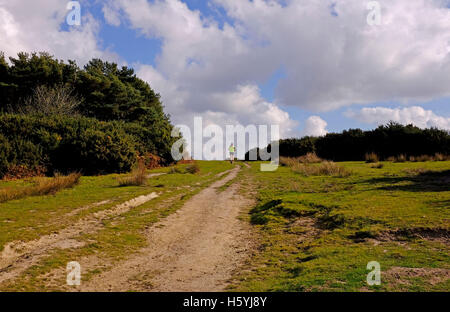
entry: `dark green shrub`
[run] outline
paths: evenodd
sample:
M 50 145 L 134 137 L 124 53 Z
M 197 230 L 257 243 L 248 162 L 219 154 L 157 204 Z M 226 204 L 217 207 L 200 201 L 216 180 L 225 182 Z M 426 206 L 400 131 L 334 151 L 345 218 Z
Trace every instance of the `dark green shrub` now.
M 139 144 L 135 137 L 126 133 L 119 123 L 109 123 L 83 117 L 79 117 L 12 115 L 0 115 L 0 141 L 2 145 L 2 151 L 0 155 L 0 172 L 2 176 L 7 172 L 9 166 L 16 165 L 22 165 L 30 168 L 45 167 L 50 174 L 56 171 L 63 172 L 81 171 L 85 174 L 118 173 L 130 171 L 137 158 L 136 148 Z

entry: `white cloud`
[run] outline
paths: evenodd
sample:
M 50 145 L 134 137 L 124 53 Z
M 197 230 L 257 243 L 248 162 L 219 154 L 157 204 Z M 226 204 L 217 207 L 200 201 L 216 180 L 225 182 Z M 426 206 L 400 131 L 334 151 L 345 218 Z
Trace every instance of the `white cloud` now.
M 266 121 L 280 122 L 286 134 L 292 134 L 296 124 L 281 108 L 288 104 L 312 111 L 327 111 L 354 104 L 365 104 L 388 100 L 406 102 L 423 101 L 450 95 L 450 11 L 445 5 L 448 1 L 438 0 L 396 1 L 380 0 L 382 11 L 382 26 L 368 26 L 366 2 L 358 0 L 299 1 L 255 0 L 213 0 L 208 4 L 222 7 L 233 24 L 225 22 L 221 28 L 213 18 L 203 16 L 201 12 L 190 10 L 186 4 L 178 0 L 110 0 L 109 7 L 133 28 L 149 38 L 160 38 L 162 43 L 161 52 L 151 70 L 153 75 L 146 78 L 162 95 L 167 108 L 177 122 L 190 114 L 205 114 L 216 120 L 237 121 L 244 123 Z M 285 76 L 278 84 L 275 100 L 271 103 L 264 100 L 256 86 L 268 79 L 281 67 L 285 69 Z M 158 78 L 165 87 L 157 87 Z M 144 66 L 139 74 L 143 76 Z
M 102 12 L 107 23 L 116 27 L 121 25 L 120 15 L 118 14 L 118 10 L 115 6 L 114 8 L 114 3 L 105 3 L 102 8 Z
M 305 125 L 305 126 L 302 132 L 302 136 L 312 136 L 317 137 L 324 136 L 329 132 L 326 130 L 327 124 L 328 123 L 318 116 L 311 116 L 306 120 Z
M 287 77 L 281 81 L 277 94 L 282 103 L 318 111 L 330 110 L 353 104 L 363 104 L 389 100 L 406 101 L 422 101 L 450 95 L 450 16 L 449 1 L 421 0 L 380 0 L 382 11 L 381 26 L 368 26 L 366 19 L 368 13 L 365 1 L 357 0 L 310 1 L 214 0 L 224 6 L 230 16 L 237 20 L 238 27 L 245 32 L 246 37 L 263 42 L 267 55 L 266 59 L 284 65 Z M 337 16 L 332 16 L 330 7 L 333 2 Z M 270 55 L 276 55 L 276 59 L 272 59 Z
M 202 116 L 209 122 L 213 122 L 222 126 L 228 124 L 279 124 L 282 137 L 295 134 L 296 122 L 290 119 L 289 114 L 281 109 L 276 103 L 269 102 L 263 98 L 255 81 L 268 75 L 276 69 L 274 65 L 264 59 L 264 53 L 255 49 L 230 25 L 225 25 L 222 30 L 214 20 L 202 18 L 200 12 L 190 10 L 187 5 L 177 0 L 157 1 L 133 0 L 131 1 L 117 1 L 113 4 L 121 10 L 133 28 L 138 29 L 144 36 L 162 38 L 161 54 L 157 58 L 156 66 L 137 64 L 137 74 L 146 81 L 161 94 L 167 111 L 171 114 L 175 123 L 187 124 L 189 119 L 193 120 L 193 116 Z
M 434 113 L 430 110 L 425 110 L 424 108 L 417 106 L 412 107 L 400 108 L 393 109 L 382 107 L 364 108 L 358 111 L 348 111 L 345 115 L 364 123 L 382 125 L 380 124 L 385 124 L 391 121 L 397 122 L 403 124 L 413 124 L 421 128 L 425 128 L 436 127 L 441 129 L 450 130 L 450 118 L 439 116 Z
M 99 57 L 112 60 L 117 60 L 118 58 L 115 54 L 105 51 L 99 46 L 97 38 L 99 24 L 84 8 L 82 1 L 81 6 L 83 19 L 80 26 L 73 26 L 67 31 L 61 30 L 61 26 L 65 21 L 68 11 L 66 7 L 68 1 L 54 0 L 37 1 L 21 0 L 8 1 L 4 0 L 0 0 L 0 51 L 5 52 L 6 56 L 10 56 L 15 57 L 18 52 L 49 52 L 59 59 L 74 59 L 83 64 L 92 58 Z
M 261 125 L 280 125 L 280 136 L 285 137 L 296 133 L 297 122 L 290 119 L 288 113 L 283 111 L 274 104 L 267 101 L 261 97 L 259 88 L 255 85 L 238 85 L 234 90 L 211 92 L 205 90 L 200 94 L 196 94 L 183 88 L 183 85 L 178 84 L 171 81 L 162 76 L 156 69 L 148 65 L 142 65 L 138 67 L 137 75 L 143 79 L 150 82 L 152 86 L 162 94 L 162 99 L 167 111 L 173 116 L 173 120 L 175 124 L 183 124 L 191 126 L 194 116 L 201 116 L 204 120 L 205 125 L 213 123 L 221 126 L 228 125 L 241 125 L 246 126 L 250 124 Z

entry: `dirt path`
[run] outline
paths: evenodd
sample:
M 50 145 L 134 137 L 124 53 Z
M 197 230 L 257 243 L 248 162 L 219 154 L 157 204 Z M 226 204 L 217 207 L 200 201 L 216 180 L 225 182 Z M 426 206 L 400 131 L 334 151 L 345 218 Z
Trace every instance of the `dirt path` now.
M 150 228 L 147 234 L 148 246 L 131 258 L 117 265 L 111 270 L 98 275 L 91 280 L 83 283 L 77 290 L 84 291 L 127 291 L 131 290 L 144 291 L 223 291 L 232 274 L 246 258 L 251 247 L 250 232 L 247 224 L 237 217 L 252 204 L 252 201 L 238 194 L 239 184 L 233 184 L 220 193 L 218 188 L 235 178 L 240 170 L 240 166 L 236 166 L 228 175 L 200 192 L 189 200 L 175 213 Z
M 110 209 L 100 211 L 80 220 L 74 224 L 63 229 L 56 233 L 45 235 L 36 240 L 28 242 L 12 242 L 8 243 L 0 254 L 0 283 L 15 278 L 28 268 L 38 263 L 50 251 L 56 248 L 66 249 L 69 248 L 78 248 L 84 245 L 75 239 L 82 233 L 89 234 L 99 230 L 102 226 L 101 221 L 114 216 L 122 214 L 155 198 L 159 195 L 153 192 L 151 194 L 140 196 L 118 205 Z M 87 209 L 91 207 L 105 204 L 110 201 L 104 201 L 99 203 L 79 209 L 80 210 Z

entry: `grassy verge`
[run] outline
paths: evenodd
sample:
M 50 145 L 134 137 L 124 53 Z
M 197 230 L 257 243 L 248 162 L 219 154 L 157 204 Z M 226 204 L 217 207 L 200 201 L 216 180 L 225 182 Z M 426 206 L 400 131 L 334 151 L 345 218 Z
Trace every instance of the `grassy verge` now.
M 402 163 L 383 162 L 383 167 L 373 168 L 372 164 L 360 162 L 338 163 L 353 174 L 349 176 L 307 176 L 297 173 L 286 167 L 281 167 L 275 172 L 259 172 L 259 163 L 253 163 L 250 171 L 258 196 L 258 205 L 251 211 L 249 220 L 258 230 L 261 248 L 250 260 L 245 270 L 237 275 L 230 290 L 245 291 L 448 291 L 450 284 L 450 248 L 449 244 L 450 222 L 450 190 L 448 186 L 450 175 L 450 162 Z M 366 267 L 369 261 L 378 261 L 381 266 L 381 286 L 368 286 L 366 282 L 368 271 Z

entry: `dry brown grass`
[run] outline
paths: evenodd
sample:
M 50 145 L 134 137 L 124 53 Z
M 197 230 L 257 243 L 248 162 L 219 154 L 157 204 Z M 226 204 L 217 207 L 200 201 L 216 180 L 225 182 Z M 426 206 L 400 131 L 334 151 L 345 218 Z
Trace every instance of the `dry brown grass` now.
M 384 164 L 380 163 L 378 163 L 373 165 L 370 167 L 376 169 L 380 169 L 384 168 Z
M 191 174 L 195 174 L 199 172 L 200 172 L 200 168 L 198 164 L 195 162 L 187 166 L 185 170 L 186 170 L 186 172 Z
M 321 163 L 323 162 L 323 159 L 319 158 L 315 153 L 309 153 L 304 156 L 299 157 L 299 162 L 306 164 Z
M 123 187 L 128 186 L 140 186 L 145 185 L 146 181 L 147 181 L 146 168 L 145 162 L 143 160 L 139 160 L 137 164 L 137 167 L 132 171 L 131 176 L 119 179 L 119 186 Z
M 406 155 L 402 154 L 398 156 L 397 156 L 394 161 L 394 162 L 401 163 L 406 162 L 407 160 L 407 159 Z
M 299 173 L 306 176 L 322 176 L 320 175 L 326 176 L 347 177 L 351 175 L 351 171 L 342 166 L 336 164 L 336 163 L 328 161 L 324 161 L 319 165 L 311 165 L 300 163 L 298 163 L 291 167 L 292 171 Z
M 377 163 L 379 162 L 379 158 L 377 154 L 375 153 L 368 153 L 365 155 L 365 159 L 366 163 Z
M 322 163 L 324 159 L 319 158 L 315 153 L 309 153 L 303 156 L 294 158 L 288 157 L 280 157 L 280 163 L 281 165 L 291 167 L 299 163 L 302 164 L 309 164 Z
M 52 178 L 40 178 L 37 180 L 35 185 L 18 189 L 11 188 L 0 190 L 0 202 L 5 202 L 11 200 L 18 199 L 30 196 L 52 195 L 63 189 L 70 188 L 78 184 L 80 179 L 81 175 L 80 173 L 73 173 L 66 176 L 57 174 Z
M 393 156 L 386 159 L 387 161 L 394 162 L 400 162 L 398 163 L 410 161 L 411 162 L 418 162 L 439 161 L 449 161 L 450 159 L 450 155 L 440 154 L 442 153 L 437 153 L 434 155 L 428 155 L 412 156 L 408 157 L 405 155 Z
M 450 160 L 450 155 L 445 155 L 440 153 L 436 153 L 434 159 L 436 161 L 446 161 Z

